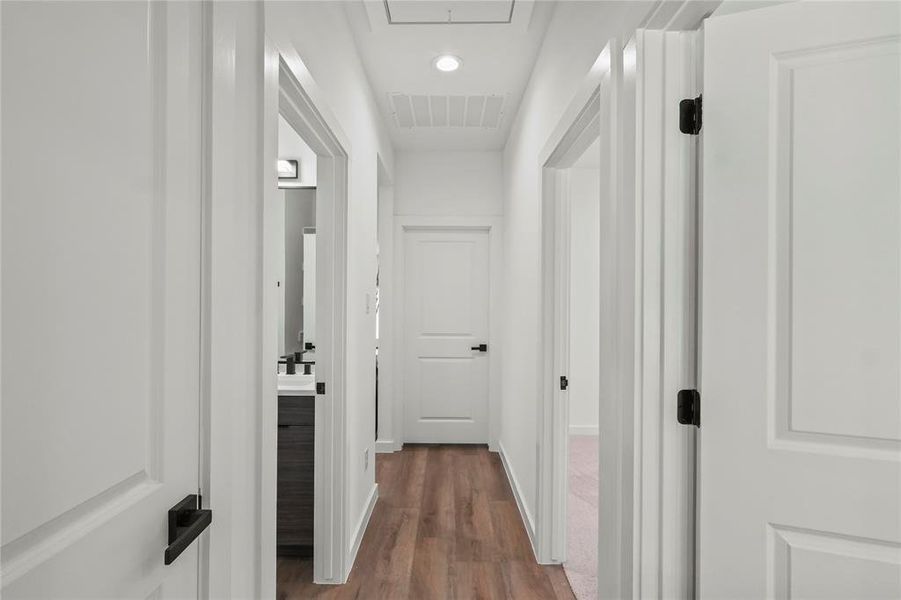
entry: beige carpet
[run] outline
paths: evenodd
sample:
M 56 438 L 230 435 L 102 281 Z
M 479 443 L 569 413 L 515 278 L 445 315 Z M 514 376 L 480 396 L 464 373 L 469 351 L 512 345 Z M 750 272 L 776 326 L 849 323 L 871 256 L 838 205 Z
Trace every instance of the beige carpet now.
M 574 593 L 579 600 L 593 600 L 597 598 L 598 509 L 598 481 L 599 449 L 597 436 L 570 436 L 568 473 L 569 481 L 569 490 L 567 510 L 567 558 L 564 568 Z

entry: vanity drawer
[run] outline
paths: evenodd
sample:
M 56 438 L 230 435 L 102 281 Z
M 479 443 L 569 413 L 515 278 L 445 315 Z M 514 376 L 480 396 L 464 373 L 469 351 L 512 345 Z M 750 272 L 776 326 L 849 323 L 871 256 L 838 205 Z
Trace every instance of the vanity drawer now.
M 279 396 L 278 401 L 278 426 L 313 426 L 315 422 L 315 396 Z

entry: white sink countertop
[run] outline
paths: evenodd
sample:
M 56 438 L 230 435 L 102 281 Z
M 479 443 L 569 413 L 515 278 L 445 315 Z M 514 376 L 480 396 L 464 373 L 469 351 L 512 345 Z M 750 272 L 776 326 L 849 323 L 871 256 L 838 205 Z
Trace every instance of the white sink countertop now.
M 302 365 L 298 369 L 299 373 L 292 375 L 285 374 L 285 365 L 279 365 L 277 387 L 279 396 L 304 396 L 315 395 L 315 375 L 311 374 L 307 375 L 302 373 Z

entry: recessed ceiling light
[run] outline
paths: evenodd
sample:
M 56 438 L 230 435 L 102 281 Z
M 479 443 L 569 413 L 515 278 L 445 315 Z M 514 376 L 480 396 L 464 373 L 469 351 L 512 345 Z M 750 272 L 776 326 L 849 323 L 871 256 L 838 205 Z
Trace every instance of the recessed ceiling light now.
M 445 72 L 449 72 L 456 71 L 462 64 L 462 60 L 456 56 L 450 55 L 441 55 L 434 60 L 434 67 L 440 71 Z

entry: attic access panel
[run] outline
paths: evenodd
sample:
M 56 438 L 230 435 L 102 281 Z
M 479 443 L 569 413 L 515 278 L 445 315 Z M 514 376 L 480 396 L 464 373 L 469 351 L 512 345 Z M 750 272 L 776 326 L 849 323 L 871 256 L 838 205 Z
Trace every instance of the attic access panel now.
M 388 23 L 393 25 L 414 24 L 508 24 L 512 22 L 515 0 L 384 0 L 384 4 Z

